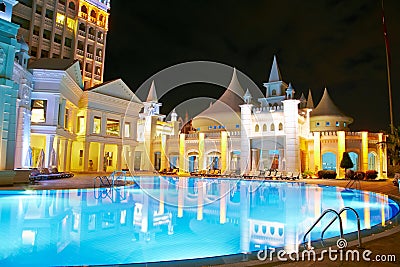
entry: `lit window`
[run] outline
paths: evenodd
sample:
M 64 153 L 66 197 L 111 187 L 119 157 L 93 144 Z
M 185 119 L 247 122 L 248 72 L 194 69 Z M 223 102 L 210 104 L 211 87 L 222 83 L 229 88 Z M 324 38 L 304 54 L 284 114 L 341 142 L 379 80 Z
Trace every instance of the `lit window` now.
M 76 29 L 75 28 L 75 20 L 71 19 L 72 18 L 67 18 L 67 27 L 72 30 Z
M 326 126 L 330 126 L 330 122 L 326 122 Z
M 119 136 L 119 122 L 118 120 L 108 119 L 107 118 L 106 134 L 112 136 Z
M 279 131 L 282 131 L 283 129 L 283 124 L 281 122 L 279 125 Z
M 101 117 L 94 117 L 93 124 L 93 133 L 98 134 L 102 133 L 101 132 Z
M 255 127 L 255 132 L 259 132 L 260 127 L 259 126 L 257 123 Z
M 337 120 L 336 125 L 337 128 L 338 126 L 339 128 L 340 124 Z
M 130 136 L 130 123 L 126 122 L 124 126 L 124 137 L 129 138 Z
M 64 25 L 65 19 L 65 15 L 58 13 L 57 12 L 56 21 L 58 23 Z
M 80 133 L 84 133 L 85 129 L 85 120 L 84 116 L 78 116 L 77 132 Z
M 272 123 L 270 127 L 271 132 L 272 131 L 275 131 L 275 125 Z
M 31 122 L 36 123 L 41 123 L 46 122 L 46 114 L 47 104 L 47 100 L 32 100 L 31 105 L 32 116 L 31 117 Z

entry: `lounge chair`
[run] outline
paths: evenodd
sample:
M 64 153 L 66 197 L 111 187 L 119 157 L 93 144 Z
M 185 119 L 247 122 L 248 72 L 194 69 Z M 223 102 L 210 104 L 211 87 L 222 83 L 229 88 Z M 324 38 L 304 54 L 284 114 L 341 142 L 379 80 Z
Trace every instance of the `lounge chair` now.
M 59 172 L 57 168 L 52 168 L 51 171 L 47 168 L 44 168 L 39 171 L 38 169 L 33 169 L 30 174 L 29 177 L 29 179 L 31 182 L 43 180 L 52 179 L 69 178 L 74 176 L 74 174 L 69 172 Z
M 274 175 L 271 177 L 274 179 L 282 179 L 282 175 L 283 176 L 282 172 L 278 171 L 276 171 Z

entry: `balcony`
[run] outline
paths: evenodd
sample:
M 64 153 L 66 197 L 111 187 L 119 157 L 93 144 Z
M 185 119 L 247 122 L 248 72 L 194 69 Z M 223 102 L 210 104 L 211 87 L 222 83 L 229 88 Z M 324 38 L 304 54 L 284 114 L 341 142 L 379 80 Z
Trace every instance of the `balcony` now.
M 80 49 L 77 49 L 76 52 L 78 55 L 83 56 L 84 56 L 84 51 Z
M 64 46 L 64 54 L 69 55 L 71 54 L 71 48 L 67 47 Z
M 88 34 L 88 39 L 95 41 L 95 39 L 96 39 L 94 35 L 90 34 Z
M 102 61 L 102 57 L 97 56 L 95 57 L 96 61 L 97 61 L 101 63 Z
M 86 32 L 81 30 L 78 31 L 79 35 L 86 37 L 84 36 L 86 36 Z
M 46 17 L 44 18 L 45 22 L 45 26 L 53 27 L 52 26 L 53 22 L 52 19 Z
M 87 54 L 86 52 L 86 57 L 90 59 L 93 59 L 93 54 L 88 52 Z
M 92 78 L 92 73 L 87 71 L 85 71 L 85 77 Z
M 40 14 L 35 13 L 35 21 L 40 23 L 39 24 L 40 26 L 41 20 L 42 18 Z
M 90 17 L 90 22 L 91 22 L 96 24 L 97 20 L 95 17 Z
M 104 44 L 104 39 L 102 38 L 97 38 L 97 42 L 101 44 Z
M 96 74 L 94 76 L 95 81 L 96 80 L 101 81 L 101 76 Z
M 76 15 L 76 11 L 69 8 L 67 10 L 67 16 L 71 18 L 74 18 Z
M 97 21 L 97 25 L 104 28 L 105 24 L 103 21 Z
M 85 13 L 80 11 L 79 14 L 80 17 L 86 19 L 87 21 L 88 17 L 88 14 Z
M 64 25 L 60 23 L 56 23 L 56 28 L 62 30 L 64 29 Z

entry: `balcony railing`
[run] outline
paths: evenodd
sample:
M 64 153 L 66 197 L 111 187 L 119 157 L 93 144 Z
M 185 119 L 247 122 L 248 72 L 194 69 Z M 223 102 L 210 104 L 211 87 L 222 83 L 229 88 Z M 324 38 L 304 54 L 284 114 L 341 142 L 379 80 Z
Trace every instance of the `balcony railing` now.
M 85 77 L 92 78 L 92 73 L 87 71 L 85 71 Z
M 97 56 L 95 57 L 96 61 L 101 62 L 102 62 L 102 57 Z
M 79 16 L 85 19 L 88 19 L 88 14 L 85 13 L 80 11 L 79 14 Z
M 93 58 L 94 55 L 91 53 L 86 53 L 86 57 L 90 59 L 94 59 Z
M 96 39 L 94 35 L 90 34 L 88 34 L 88 38 L 94 41 Z
M 77 54 L 81 56 L 84 56 L 84 51 L 79 49 L 77 49 Z
M 81 30 L 78 31 L 79 35 L 84 36 L 86 36 L 86 32 Z

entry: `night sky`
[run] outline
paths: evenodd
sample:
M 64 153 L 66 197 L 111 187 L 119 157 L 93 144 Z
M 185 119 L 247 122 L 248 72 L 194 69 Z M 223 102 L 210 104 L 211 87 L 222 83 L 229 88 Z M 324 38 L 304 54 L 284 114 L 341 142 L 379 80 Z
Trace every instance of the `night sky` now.
M 111 4 L 111 12 L 106 54 L 105 81 L 121 77 L 134 92 L 149 78 L 162 69 L 182 62 L 202 60 L 219 62 L 236 68 L 251 78 L 265 94 L 262 84 L 268 81 L 273 55 L 277 56 L 279 67 L 284 81 L 293 85 L 297 97 L 311 89 L 315 104 L 319 101 L 326 86 L 333 100 L 344 113 L 354 118 L 354 123 L 350 126 L 351 130 L 368 130 L 372 131 L 387 130 L 390 124 L 385 48 L 383 33 L 381 0 L 316 0 L 310 1 L 280 0 L 274 1 L 266 0 L 236 1 L 232 0 L 172 1 L 121 1 L 113 0 Z M 393 109 L 395 125 L 400 125 L 400 49 L 400 15 L 400 0 L 385 0 L 385 15 L 389 38 L 392 63 L 391 69 L 393 98 Z M 179 103 L 194 97 L 206 97 L 217 98 L 224 92 L 224 88 L 202 83 L 178 87 L 160 98 L 163 105 L 161 112 L 167 114 Z M 162 87 L 162 83 L 155 86 Z

